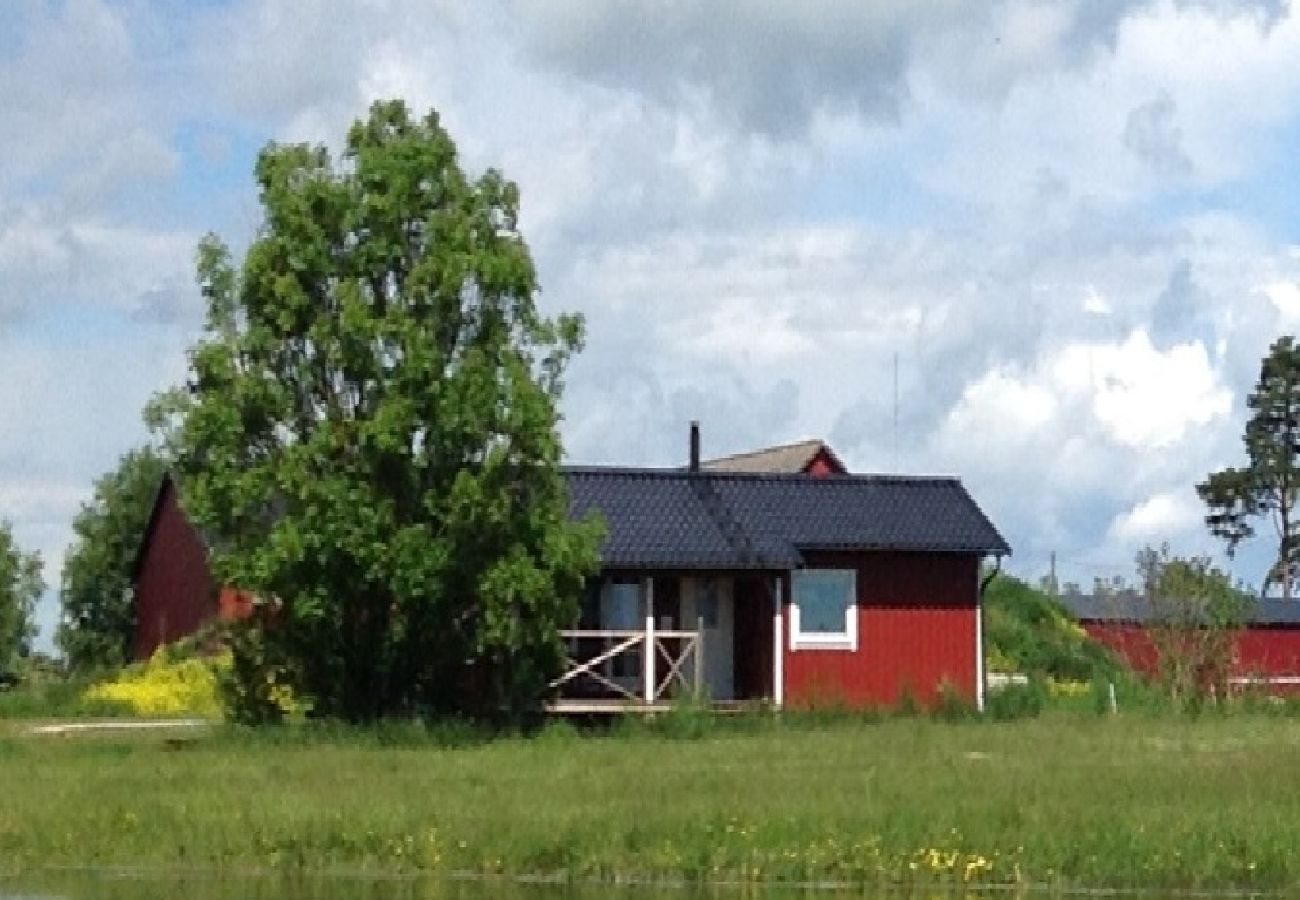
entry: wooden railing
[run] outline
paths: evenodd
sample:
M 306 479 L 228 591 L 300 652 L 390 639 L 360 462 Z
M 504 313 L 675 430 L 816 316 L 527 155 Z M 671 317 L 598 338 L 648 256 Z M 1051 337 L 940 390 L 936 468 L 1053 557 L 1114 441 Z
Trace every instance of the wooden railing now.
M 702 630 L 575 630 L 560 631 L 568 647 L 564 673 L 549 685 L 557 693 L 561 704 L 566 701 L 597 697 L 615 700 L 627 704 L 653 705 L 665 702 L 680 693 L 700 693 L 703 686 L 704 643 Z M 616 675 L 620 667 L 630 671 Z

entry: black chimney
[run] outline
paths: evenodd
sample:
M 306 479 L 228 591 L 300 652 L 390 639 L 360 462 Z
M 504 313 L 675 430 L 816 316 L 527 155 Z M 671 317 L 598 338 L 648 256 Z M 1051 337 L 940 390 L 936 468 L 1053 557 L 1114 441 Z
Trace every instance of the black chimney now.
M 690 424 L 689 472 L 700 472 L 700 436 L 699 421 L 692 420 Z

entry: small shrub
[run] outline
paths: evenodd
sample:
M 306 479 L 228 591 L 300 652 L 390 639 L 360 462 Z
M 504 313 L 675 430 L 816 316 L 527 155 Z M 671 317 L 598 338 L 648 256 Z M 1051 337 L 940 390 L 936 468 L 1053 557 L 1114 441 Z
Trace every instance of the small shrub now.
M 954 688 L 950 682 L 945 681 L 940 685 L 936 703 L 932 711 L 933 717 L 939 720 L 950 722 L 964 721 L 973 718 L 976 712 L 975 708 L 968 698 Z
M 1118 691 L 1112 680 L 1100 676 L 1093 679 L 1090 686 L 1091 710 L 1095 715 L 1102 716 L 1118 710 Z M 1111 691 L 1116 692 L 1116 709 L 1112 711 L 1111 700 Z
M 535 739 L 544 743 L 564 743 L 580 739 L 582 735 L 578 728 L 567 718 L 556 717 L 546 721 L 535 733 Z
M 661 716 L 655 718 L 648 723 L 656 733 L 674 739 L 698 740 L 706 736 L 713 730 L 716 720 L 716 715 L 710 707 L 707 699 L 694 695 L 685 695 L 674 700 L 668 712 Z
M 851 708 L 843 704 L 831 706 L 794 706 L 781 711 L 779 721 L 788 727 L 799 728 L 829 727 L 849 723 L 863 724 L 880 722 L 889 717 L 893 711 L 887 707 Z
M 893 712 L 898 717 L 907 718 L 917 716 L 922 708 L 909 684 L 904 683 L 899 690 Z
M 997 721 L 1008 721 L 1036 717 L 1042 712 L 1047 698 L 1047 691 L 1041 683 L 1032 679 L 1026 684 L 1010 684 L 986 697 L 985 714 Z
M 161 648 L 148 661 L 123 668 L 113 679 L 92 686 L 85 691 L 83 697 L 88 703 L 103 702 L 115 704 L 136 715 L 173 716 L 177 715 L 220 716 L 223 710 L 218 687 L 218 670 L 229 665 L 228 654 L 211 657 L 181 656 L 178 651 Z

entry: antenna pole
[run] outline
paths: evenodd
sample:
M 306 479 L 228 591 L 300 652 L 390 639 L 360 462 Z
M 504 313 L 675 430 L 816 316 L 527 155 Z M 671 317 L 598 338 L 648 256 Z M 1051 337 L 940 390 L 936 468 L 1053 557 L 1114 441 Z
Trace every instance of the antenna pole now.
M 899 423 L 899 358 L 896 350 L 893 355 L 893 430 L 892 467 L 895 472 L 899 472 L 898 451 Z

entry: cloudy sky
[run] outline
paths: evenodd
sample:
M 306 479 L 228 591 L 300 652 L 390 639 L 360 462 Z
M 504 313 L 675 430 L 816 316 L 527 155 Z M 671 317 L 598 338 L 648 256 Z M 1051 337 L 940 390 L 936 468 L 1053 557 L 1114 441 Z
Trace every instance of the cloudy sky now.
M 589 349 L 571 369 L 564 430 L 572 462 L 681 464 L 689 419 L 703 420 L 705 452 L 716 454 L 808 436 L 826 437 L 854 470 L 958 473 L 1015 547 L 1011 570 L 1038 576 L 1055 550 L 1067 578 L 1131 574 L 1135 549 L 1165 539 L 1183 553 L 1210 549 L 1193 483 L 1238 458 L 1245 397 L 1270 340 L 1300 324 L 1300 11 L 1276 2 L 1093 0 L 966 2 L 532 0 L 463 3 L 422 0 L 209 0 L 4 0 L 0 13 L 0 509 L 25 545 L 42 551 L 55 583 L 74 514 L 95 477 L 147 437 L 138 412 L 151 393 L 179 380 L 202 314 L 191 271 L 196 239 L 210 229 L 240 247 L 260 222 L 250 167 L 267 140 L 337 143 L 372 99 L 396 96 L 441 113 L 471 170 L 496 165 L 522 186 L 524 229 L 539 264 L 545 308 L 586 313 Z M 46 627 L 57 612 L 52 594 L 41 606 Z M 1238 573 L 1259 581 L 1249 552 Z

